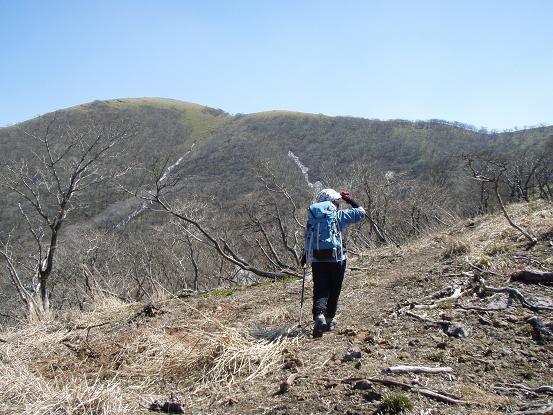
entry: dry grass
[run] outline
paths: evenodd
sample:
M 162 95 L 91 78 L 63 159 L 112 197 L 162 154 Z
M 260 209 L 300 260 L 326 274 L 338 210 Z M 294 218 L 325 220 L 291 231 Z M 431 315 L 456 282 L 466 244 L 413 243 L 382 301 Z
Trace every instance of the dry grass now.
M 451 258 L 463 255 L 469 253 L 471 249 L 469 244 L 466 240 L 458 238 L 449 237 L 445 242 L 442 254 L 442 258 Z
M 28 366 L 19 362 L 15 364 L 0 364 L 0 395 L 1 399 L 0 410 L 4 413 L 22 413 L 36 415 L 65 414 L 78 415 L 83 414 L 114 415 L 130 413 L 130 406 L 124 403 L 122 389 L 116 378 L 104 381 L 97 378 L 90 382 L 87 378 L 74 378 L 69 381 L 59 382 L 55 379 L 48 380 L 41 375 L 31 371 Z
M 282 336 L 272 340 L 255 338 L 244 330 L 227 326 L 185 303 L 180 304 L 172 303 L 173 311 L 165 315 L 149 320 L 132 319 L 141 306 L 107 302 L 92 313 L 68 316 L 57 322 L 32 323 L 16 331 L 2 334 L 8 342 L 0 344 L 0 413 L 59 414 L 117 414 L 130 413 L 138 408 L 141 397 L 157 393 L 166 394 L 170 391 L 158 389 L 164 384 L 178 385 L 194 393 L 204 390 L 228 390 L 238 383 L 243 384 L 267 375 L 283 363 L 283 351 L 295 347 L 298 339 Z

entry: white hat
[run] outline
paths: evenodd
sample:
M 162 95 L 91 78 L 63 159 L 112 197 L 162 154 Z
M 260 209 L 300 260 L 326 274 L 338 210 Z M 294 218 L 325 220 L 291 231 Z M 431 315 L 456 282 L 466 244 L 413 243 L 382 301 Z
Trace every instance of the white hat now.
M 341 199 L 341 194 L 334 190 L 335 189 L 327 188 L 329 189 L 324 189 L 320 191 L 316 198 L 316 203 L 322 202 L 325 201 L 330 201 L 332 202 L 336 200 Z

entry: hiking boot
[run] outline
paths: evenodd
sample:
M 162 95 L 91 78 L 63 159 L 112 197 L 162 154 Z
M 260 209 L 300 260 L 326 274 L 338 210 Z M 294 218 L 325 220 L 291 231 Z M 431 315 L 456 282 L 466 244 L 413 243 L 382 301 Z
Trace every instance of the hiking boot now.
M 326 331 L 333 331 L 336 325 L 336 317 L 332 317 L 334 318 L 327 318 L 325 319 L 326 327 Z
M 313 338 L 317 338 L 322 336 L 323 332 L 326 331 L 326 321 L 324 315 L 321 314 L 316 317 L 315 316 L 314 323 L 313 334 Z

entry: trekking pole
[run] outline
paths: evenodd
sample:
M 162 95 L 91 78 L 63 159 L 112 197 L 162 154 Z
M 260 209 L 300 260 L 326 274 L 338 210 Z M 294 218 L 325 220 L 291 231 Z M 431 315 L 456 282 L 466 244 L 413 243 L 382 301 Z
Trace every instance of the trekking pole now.
M 302 313 L 304 301 L 304 296 L 305 280 L 307 267 L 305 266 L 304 265 L 303 270 L 302 286 L 301 295 L 300 311 L 299 320 L 299 326 L 301 329 L 302 325 Z

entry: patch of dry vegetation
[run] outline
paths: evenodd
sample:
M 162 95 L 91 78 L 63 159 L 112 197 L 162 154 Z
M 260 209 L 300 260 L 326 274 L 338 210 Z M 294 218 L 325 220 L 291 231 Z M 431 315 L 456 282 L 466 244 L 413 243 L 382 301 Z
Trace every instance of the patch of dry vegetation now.
M 175 300 L 166 300 L 165 305 L 171 312 L 151 320 L 136 313 L 139 305 L 127 305 L 114 302 L 105 302 L 93 312 L 79 315 L 67 315 L 63 320 L 30 324 L 24 328 L 2 335 L 7 342 L 0 345 L 0 408 L 8 413 L 51 414 L 126 414 L 137 410 L 144 397 L 164 395 L 168 392 L 162 389 L 164 384 L 179 385 L 193 395 L 209 389 L 232 389 L 236 383 L 245 384 L 265 375 L 283 362 L 283 350 L 294 346 L 298 339 L 281 337 L 274 340 L 258 339 L 249 334 L 228 326 L 187 304 L 179 309 Z

